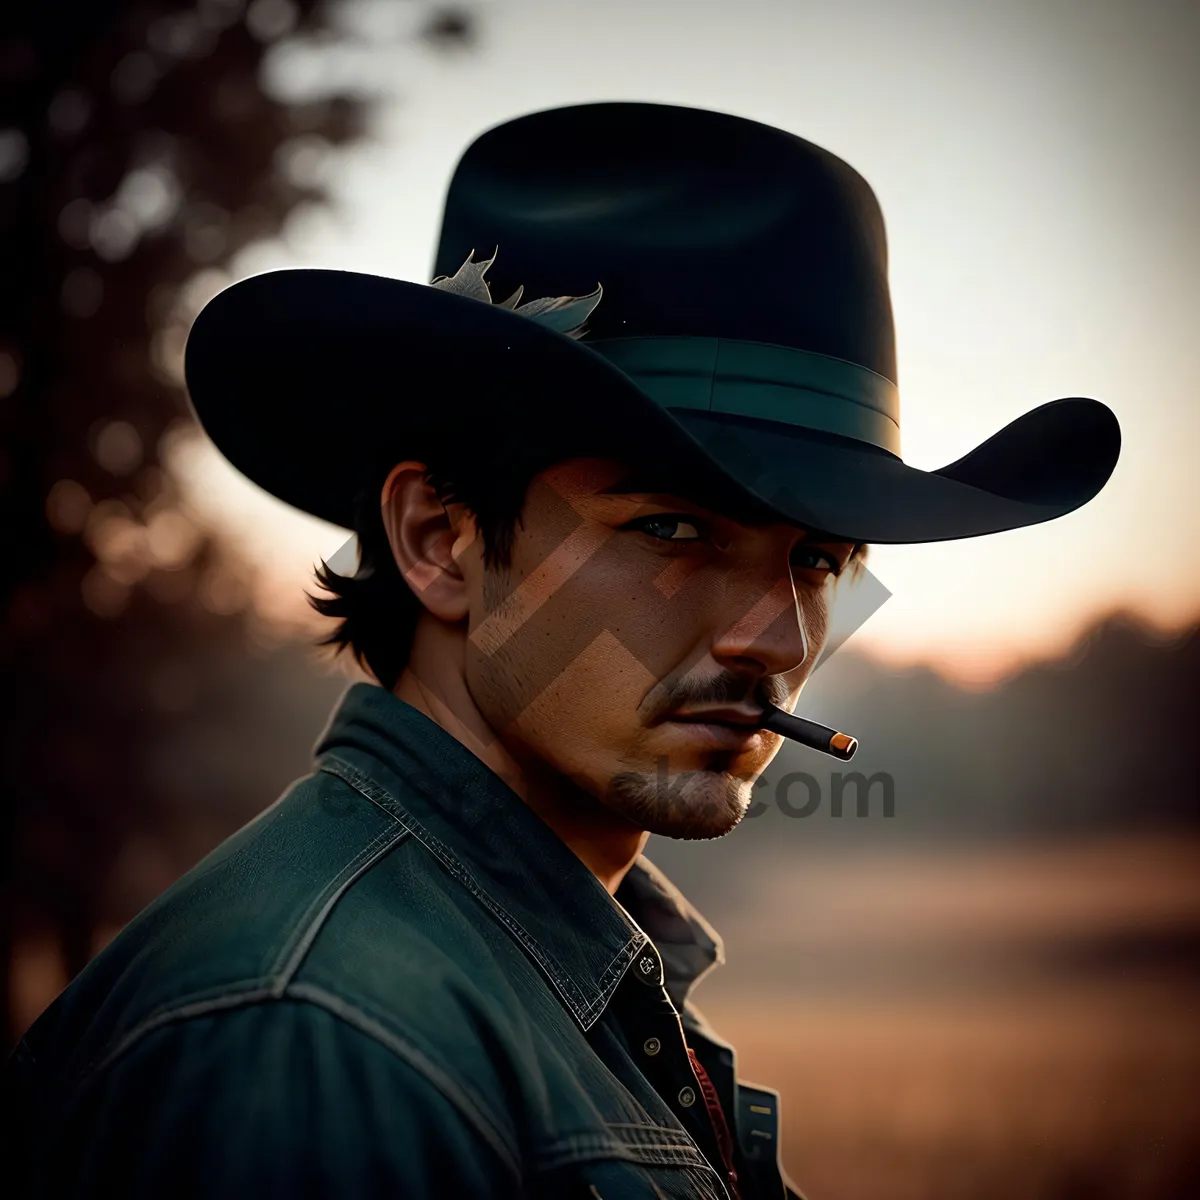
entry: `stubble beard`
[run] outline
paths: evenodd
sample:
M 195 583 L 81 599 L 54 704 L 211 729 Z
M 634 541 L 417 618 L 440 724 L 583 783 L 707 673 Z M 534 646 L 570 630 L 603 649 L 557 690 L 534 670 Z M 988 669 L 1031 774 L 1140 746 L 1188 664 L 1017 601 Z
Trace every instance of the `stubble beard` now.
M 684 771 L 667 771 L 661 766 L 655 771 L 625 771 L 615 775 L 604 790 L 603 804 L 649 833 L 679 840 L 711 840 L 725 836 L 740 823 L 750 803 L 750 786 L 728 771 L 730 756 L 716 755 L 711 769 Z

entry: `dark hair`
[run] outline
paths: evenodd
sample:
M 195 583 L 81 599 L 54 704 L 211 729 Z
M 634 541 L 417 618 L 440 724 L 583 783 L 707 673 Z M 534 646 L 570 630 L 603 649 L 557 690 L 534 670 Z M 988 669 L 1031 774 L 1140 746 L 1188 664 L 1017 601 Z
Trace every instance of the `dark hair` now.
M 468 439 L 452 444 L 444 439 L 428 451 L 412 443 L 393 452 L 377 454 L 355 499 L 354 527 L 359 545 L 359 565 L 353 577 L 332 572 L 324 559 L 314 575 L 327 597 L 305 596 L 319 614 L 339 620 L 339 625 L 315 644 L 336 646 L 335 655 L 345 649 L 386 688 L 392 691 L 408 660 L 412 639 L 422 606 L 397 567 L 382 519 L 381 496 L 383 485 L 395 464 L 408 459 L 426 464 L 425 477 L 443 503 L 461 502 L 473 516 L 483 541 L 483 562 L 489 568 L 509 567 L 516 529 L 521 520 L 529 485 L 537 474 L 571 458 L 598 457 L 616 460 L 632 471 L 647 471 L 662 482 L 659 488 L 685 495 L 700 493 L 728 515 L 754 525 L 780 519 L 715 474 L 701 481 L 692 470 L 686 482 L 678 478 L 670 462 L 631 449 L 629 437 L 572 430 L 551 436 L 513 438 L 504 434 Z M 860 568 L 867 546 L 859 544 L 854 553 L 854 568 Z
M 427 453 L 415 445 L 377 460 L 355 498 L 354 526 L 359 548 L 359 565 L 353 577 L 333 573 L 323 559 L 315 574 L 316 581 L 331 597 L 306 596 L 317 613 L 340 620 L 337 629 L 316 644 L 346 649 L 387 689 L 392 691 L 406 663 L 422 604 L 397 567 L 382 519 L 381 496 L 383 485 L 395 464 L 409 458 L 426 464 L 425 477 L 443 503 L 462 502 L 474 517 L 482 537 L 484 565 L 505 567 L 511 562 L 512 542 L 532 477 L 562 459 L 564 453 L 526 443 L 522 446 L 498 446 L 492 439 L 479 439 L 453 444 L 445 442 Z

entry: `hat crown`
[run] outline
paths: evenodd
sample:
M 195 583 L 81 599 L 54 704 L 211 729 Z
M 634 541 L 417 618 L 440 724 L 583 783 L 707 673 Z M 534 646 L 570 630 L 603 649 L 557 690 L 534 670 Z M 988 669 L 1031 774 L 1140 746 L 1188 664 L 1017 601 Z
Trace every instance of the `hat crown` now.
M 497 429 L 578 433 L 594 429 L 626 442 L 640 428 L 642 443 L 702 473 L 713 470 L 793 523 L 865 541 L 914 542 L 976 536 L 1059 517 L 1087 502 L 1106 482 L 1120 453 L 1120 429 L 1110 409 L 1088 398 L 1064 398 L 1027 412 L 952 464 L 930 473 L 905 464 L 899 451 L 899 406 L 883 220 L 871 188 L 845 161 L 794 135 L 728 114 L 655 104 L 604 103 L 549 110 L 496 126 L 467 148 L 450 184 L 434 271 L 445 288 L 347 271 L 293 269 L 252 276 L 225 289 L 197 316 L 186 346 L 185 371 L 194 415 L 230 463 L 268 491 L 298 508 L 349 528 L 368 461 L 424 454 L 447 439 L 492 448 Z M 465 266 L 473 250 L 488 256 L 498 304 L 482 279 L 483 260 Z
M 528 296 L 579 296 L 603 285 L 604 300 L 589 317 L 587 342 L 634 337 L 702 337 L 766 343 L 846 360 L 896 382 L 895 348 L 883 217 L 873 192 L 862 176 L 840 158 L 793 134 L 730 114 L 670 105 L 609 102 L 558 108 L 517 118 L 481 134 L 461 156 L 448 191 L 434 274 L 453 275 L 474 248 L 486 254 L 501 249 L 489 276 L 498 295 L 523 285 Z

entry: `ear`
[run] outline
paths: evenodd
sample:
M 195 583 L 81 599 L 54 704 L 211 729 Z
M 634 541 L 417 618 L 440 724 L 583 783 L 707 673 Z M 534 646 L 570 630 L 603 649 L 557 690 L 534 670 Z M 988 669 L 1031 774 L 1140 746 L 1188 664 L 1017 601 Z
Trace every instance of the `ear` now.
M 405 461 L 394 466 L 384 483 L 381 495 L 381 515 L 393 556 L 401 573 L 416 596 L 428 611 L 443 621 L 454 623 L 467 619 L 469 610 L 469 591 L 459 560 L 478 538 L 474 521 L 462 505 L 452 505 L 449 511 L 425 477 L 425 463 Z

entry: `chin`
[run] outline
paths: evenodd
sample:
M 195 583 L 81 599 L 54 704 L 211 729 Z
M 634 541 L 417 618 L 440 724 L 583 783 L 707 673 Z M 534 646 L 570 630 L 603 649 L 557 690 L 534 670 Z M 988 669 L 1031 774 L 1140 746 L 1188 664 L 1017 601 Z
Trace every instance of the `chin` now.
M 712 820 L 706 821 L 702 819 L 691 823 L 665 825 L 660 828 L 648 828 L 647 832 L 670 839 L 691 841 L 704 840 L 717 840 L 726 836 L 741 822 L 740 814 L 731 821 L 719 822 Z
M 666 774 L 627 772 L 615 777 L 604 798 L 605 805 L 649 833 L 677 840 L 713 840 L 727 835 L 740 823 L 751 801 L 750 785 L 720 771 L 692 771 Z

